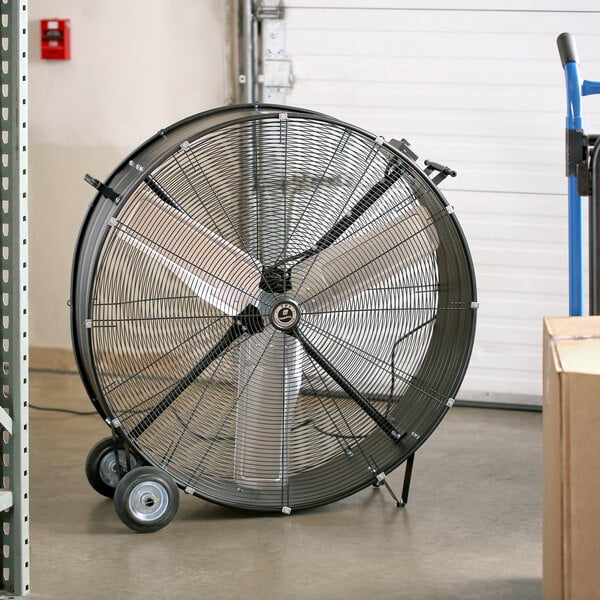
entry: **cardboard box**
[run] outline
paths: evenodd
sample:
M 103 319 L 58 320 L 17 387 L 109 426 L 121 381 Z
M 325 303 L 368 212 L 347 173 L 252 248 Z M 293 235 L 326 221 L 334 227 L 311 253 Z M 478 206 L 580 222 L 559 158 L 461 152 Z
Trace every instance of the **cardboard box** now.
M 543 443 L 544 459 L 543 538 L 543 600 L 589 600 L 600 597 L 600 317 L 566 317 L 544 319 Z

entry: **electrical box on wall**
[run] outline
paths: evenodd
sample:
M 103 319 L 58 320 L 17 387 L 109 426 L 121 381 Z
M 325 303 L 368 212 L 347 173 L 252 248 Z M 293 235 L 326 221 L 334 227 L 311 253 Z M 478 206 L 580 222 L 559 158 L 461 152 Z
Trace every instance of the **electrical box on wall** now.
M 45 19 L 41 20 L 41 59 L 62 60 L 70 60 L 71 56 L 71 40 L 70 19 L 58 19 Z

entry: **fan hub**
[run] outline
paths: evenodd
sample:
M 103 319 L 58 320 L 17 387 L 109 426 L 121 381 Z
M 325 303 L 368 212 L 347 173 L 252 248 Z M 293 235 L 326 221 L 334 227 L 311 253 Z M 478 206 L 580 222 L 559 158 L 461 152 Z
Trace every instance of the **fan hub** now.
M 276 329 L 283 331 L 288 331 L 294 328 L 298 323 L 300 319 L 300 308 L 293 300 L 283 300 L 276 303 L 271 312 L 271 322 Z

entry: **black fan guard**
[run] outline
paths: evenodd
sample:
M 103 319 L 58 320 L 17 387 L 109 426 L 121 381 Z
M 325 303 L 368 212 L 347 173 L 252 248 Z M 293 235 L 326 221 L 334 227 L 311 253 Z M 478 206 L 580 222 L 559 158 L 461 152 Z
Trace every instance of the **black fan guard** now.
M 453 402 L 468 365 L 474 337 L 477 305 L 473 263 L 459 223 L 439 190 L 405 154 L 375 136 L 333 118 L 307 110 L 273 105 L 242 105 L 200 113 L 158 132 L 117 167 L 89 206 L 76 245 L 72 275 L 71 311 L 74 351 L 84 385 L 97 411 L 145 460 L 169 473 L 180 488 L 215 503 L 257 510 L 301 509 L 335 501 L 374 483 L 377 473 L 391 471 L 413 454 L 437 426 Z

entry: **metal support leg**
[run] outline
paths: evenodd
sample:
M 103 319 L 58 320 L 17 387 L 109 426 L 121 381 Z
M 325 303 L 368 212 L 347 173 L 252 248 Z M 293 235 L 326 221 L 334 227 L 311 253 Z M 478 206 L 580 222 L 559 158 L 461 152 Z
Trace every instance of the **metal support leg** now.
M 403 507 L 407 504 L 410 487 L 411 480 L 414 461 L 414 453 L 408 457 L 406 463 L 404 480 L 402 493 L 401 500 L 401 506 Z
M 409 492 L 414 460 L 414 453 L 408 457 L 406 462 L 404 479 L 402 493 L 401 497 L 399 499 L 387 481 L 385 473 L 382 471 L 377 474 L 375 480 L 374 487 L 380 487 L 383 485 L 394 500 L 398 508 L 402 508 L 406 506 Z

